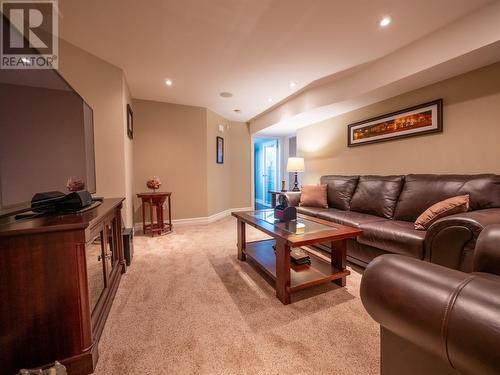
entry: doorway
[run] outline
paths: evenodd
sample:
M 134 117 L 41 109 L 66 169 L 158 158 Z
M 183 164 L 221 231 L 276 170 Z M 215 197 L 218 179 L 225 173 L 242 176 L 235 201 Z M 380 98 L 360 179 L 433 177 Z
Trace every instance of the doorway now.
M 260 138 L 254 138 L 254 187 L 255 209 L 262 209 L 271 208 L 271 195 L 268 191 L 274 191 L 278 189 L 279 158 L 278 145 L 278 139 Z

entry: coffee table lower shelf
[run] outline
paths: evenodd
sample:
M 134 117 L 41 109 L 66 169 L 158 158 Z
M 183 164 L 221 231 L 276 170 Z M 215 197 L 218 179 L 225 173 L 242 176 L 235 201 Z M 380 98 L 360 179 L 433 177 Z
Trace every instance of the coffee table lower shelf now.
M 290 293 L 324 283 L 340 279 L 351 274 L 349 270 L 341 270 L 334 267 L 322 258 L 313 253 L 308 251 L 311 259 L 311 264 L 309 267 L 299 266 L 291 266 L 290 271 L 290 285 L 287 289 Z M 276 256 L 273 247 L 275 240 L 261 240 L 263 241 L 248 242 L 245 247 L 244 252 L 248 258 L 250 258 L 263 272 L 276 281 Z

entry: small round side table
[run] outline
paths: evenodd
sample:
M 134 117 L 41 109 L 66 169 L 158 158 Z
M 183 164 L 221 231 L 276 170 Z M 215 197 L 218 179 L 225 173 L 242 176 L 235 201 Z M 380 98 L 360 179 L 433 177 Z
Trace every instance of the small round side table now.
M 171 232 L 173 227 L 171 217 L 171 192 L 151 192 L 147 193 L 141 193 L 136 195 L 142 199 L 143 234 L 150 232 L 152 238 L 155 233 L 161 234 Z M 164 222 L 163 209 L 165 202 L 167 202 L 168 220 L 167 224 Z M 150 224 L 146 224 L 146 216 L 145 207 L 147 203 L 149 206 L 149 214 Z M 154 211 L 156 211 L 156 223 L 154 219 L 155 219 Z

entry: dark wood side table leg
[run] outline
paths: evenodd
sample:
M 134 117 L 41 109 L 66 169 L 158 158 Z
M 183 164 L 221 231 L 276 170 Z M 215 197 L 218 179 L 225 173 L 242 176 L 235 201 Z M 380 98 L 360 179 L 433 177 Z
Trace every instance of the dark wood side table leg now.
M 151 198 L 149 201 L 150 225 L 151 235 L 151 237 L 154 237 L 154 215 L 153 210 L 154 212 L 153 202 Z
M 156 207 L 157 220 L 159 232 L 161 234 L 164 230 L 163 211 L 163 203 L 160 199 L 159 201 L 158 199 Z
M 345 240 L 333 241 L 331 245 L 331 262 L 332 266 L 339 270 L 345 270 L 347 266 L 346 254 L 347 240 L 343 239 Z M 346 277 L 332 281 L 343 288 L 346 284 Z
M 285 243 L 286 242 L 278 241 L 276 243 L 276 294 L 279 300 L 285 305 L 290 304 L 290 294 L 289 290 L 290 284 L 290 246 Z
M 143 199 L 142 201 L 142 211 L 143 227 L 143 234 L 146 234 L 146 229 L 145 212 L 145 205 L 146 203 Z
M 276 194 L 270 193 L 271 195 L 271 207 L 274 208 L 276 207 L 276 203 L 277 199 L 276 198 Z
M 237 223 L 237 241 L 238 255 L 238 259 L 241 261 L 245 261 L 246 259 L 245 249 L 246 245 L 246 233 L 245 222 L 238 220 Z
M 171 198 L 169 194 L 168 199 L 168 222 L 169 230 L 172 230 L 172 226 L 171 211 Z
M 164 231 L 166 230 L 165 226 L 164 217 L 164 207 L 165 203 L 166 202 L 162 201 L 160 209 L 161 217 L 161 221 L 162 231 Z

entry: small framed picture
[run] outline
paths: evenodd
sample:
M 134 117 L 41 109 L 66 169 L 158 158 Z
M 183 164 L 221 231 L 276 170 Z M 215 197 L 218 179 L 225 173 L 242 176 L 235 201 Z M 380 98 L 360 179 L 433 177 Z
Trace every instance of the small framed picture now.
M 133 113 L 130 105 L 128 103 L 127 106 L 127 134 L 130 139 L 133 139 Z
M 221 137 L 217 136 L 216 141 L 216 163 L 219 164 L 223 164 L 224 162 L 224 139 Z

